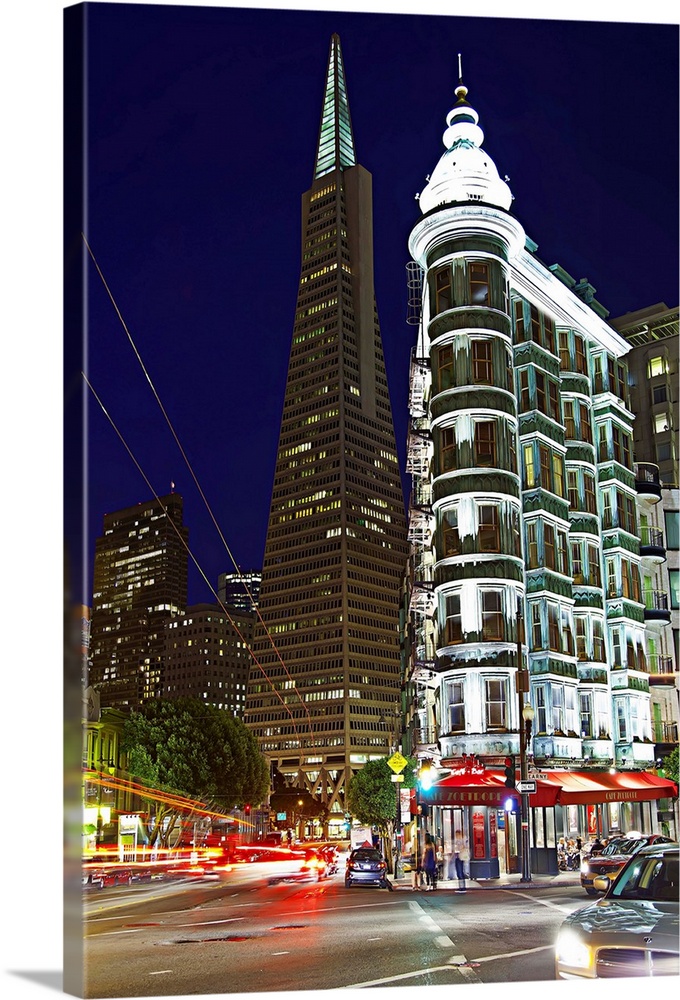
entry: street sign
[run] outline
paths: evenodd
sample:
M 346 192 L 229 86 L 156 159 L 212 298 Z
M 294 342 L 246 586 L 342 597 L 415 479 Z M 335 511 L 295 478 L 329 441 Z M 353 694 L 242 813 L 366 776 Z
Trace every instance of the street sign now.
M 532 779 L 527 779 L 525 780 L 520 780 L 516 782 L 516 790 L 522 794 L 532 794 L 536 792 L 536 780 Z
M 393 772 L 398 773 L 402 771 L 407 766 L 408 761 L 398 750 L 386 761 Z
M 404 775 L 401 773 L 395 773 L 391 775 L 391 781 L 395 783 L 402 782 L 404 781 Z

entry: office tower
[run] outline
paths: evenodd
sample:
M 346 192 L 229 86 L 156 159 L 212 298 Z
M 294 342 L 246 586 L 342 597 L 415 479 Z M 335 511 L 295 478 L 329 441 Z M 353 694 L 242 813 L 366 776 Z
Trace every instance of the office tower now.
M 418 330 L 410 371 L 408 467 L 413 483 L 409 513 L 410 567 L 408 586 L 409 717 L 404 749 L 453 769 L 503 768 L 506 756 L 525 761 L 528 751 L 541 770 L 579 766 L 578 762 L 638 770 L 654 765 L 647 652 L 653 611 L 644 607 L 637 509 L 647 494 L 636 476 L 633 458 L 633 415 L 628 400 L 627 341 L 610 324 L 590 282 L 573 278 L 558 263 L 546 267 L 514 213 L 513 196 L 483 144 L 485 137 L 461 79 L 443 137 L 445 149 L 419 198 L 420 217 L 410 233 L 411 279 Z M 592 800 L 612 802 L 610 819 L 653 830 L 651 814 L 626 814 L 627 808 L 650 806 L 632 780 L 630 793 Z M 495 812 L 481 818 L 486 865 L 497 864 Z M 549 850 L 545 832 L 554 818 L 534 808 L 532 838 L 536 851 Z M 502 805 L 503 781 L 487 798 L 453 800 Z M 523 707 L 534 717 L 529 739 Z M 521 831 L 506 829 L 506 844 Z
M 161 696 L 163 689 L 162 668 L 165 638 L 163 625 L 186 608 L 188 568 L 188 529 L 183 526 L 183 498 L 175 493 L 147 501 L 104 516 L 102 535 L 96 540 L 95 550 L 90 642 L 90 683 L 99 693 L 102 707 L 134 708 L 149 699 Z
M 185 614 L 176 616 L 165 624 L 165 648 L 163 682 L 163 697 L 167 699 L 196 698 L 239 717 L 243 716 L 251 656 L 250 650 L 256 613 L 227 605 L 211 604 L 199 604 L 188 607 Z
M 234 608 L 250 611 L 257 607 L 258 603 L 262 575 L 260 571 L 246 570 L 242 572 L 219 573 L 218 578 L 218 598 L 220 602 Z
M 653 737 L 657 758 L 663 758 L 678 744 L 680 668 L 680 493 L 678 489 L 679 375 L 678 363 L 679 347 L 678 308 L 659 303 L 613 319 L 611 323 L 631 346 L 626 359 L 629 370 L 631 408 L 635 414 L 633 450 L 636 464 L 636 480 L 647 483 L 646 503 L 639 508 L 643 593 L 648 624 L 647 660 L 649 672 Z
M 392 714 L 399 691 L 398 593 L 407 550 L 404 504 L 373 283 L 372 176 L 357 162 L 339 37 L 332 36 L 312 185 L 302 198 L 302 261 L 260 591 L 260 611 L 268 633 L 258 628 L 244 721 L 258 736 L 262 750 L 286 779 L 310 790 L 329 809 L 331 831 L 344 821 L 344 792 L 353 771 L 390 748 L 384 718 Z

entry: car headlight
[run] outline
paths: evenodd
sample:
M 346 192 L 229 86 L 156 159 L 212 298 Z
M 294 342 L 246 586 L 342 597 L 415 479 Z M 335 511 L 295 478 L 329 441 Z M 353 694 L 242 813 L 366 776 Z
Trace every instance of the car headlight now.
M 584 860 L 581 864 L 580 867 L 580 871 L 583 873 L 587 874 L 590 870 L 588 862 Z
M 556 960 L 566 966 L 576 968 L 587 968 L 591 965 L 592 957 L 591 949 L 576 932 L 569 928 L 564 928 L 559 933 L 555 945 Z

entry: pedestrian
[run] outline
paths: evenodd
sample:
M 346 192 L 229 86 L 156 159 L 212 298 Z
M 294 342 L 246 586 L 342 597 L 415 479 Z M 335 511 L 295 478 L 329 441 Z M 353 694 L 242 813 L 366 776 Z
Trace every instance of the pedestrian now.
M 423 868 L 425 873 L 427 885 L 427 889 L 432 890 L 436 889 L 437 863 L 435 845 L 430 835 L 426 833 L 425 840 L 425 845 L 423 853 Z
M 470 859 L 468 844 L 467 840 L 460 829 L 457 829 L 454 834 L 453 851 L 456 874 L 458 879 L 459 884 L 457 892 L 466 892 L 465 882 L 466 874 L 466 869 Z

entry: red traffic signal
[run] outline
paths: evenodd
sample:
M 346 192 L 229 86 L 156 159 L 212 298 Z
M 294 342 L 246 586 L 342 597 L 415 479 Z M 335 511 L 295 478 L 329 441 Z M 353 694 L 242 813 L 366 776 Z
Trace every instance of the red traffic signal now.
M 515 789 L 515 756 L 510 755 L 505 758 L 505 769 L 504 767 L 505 780 L 504 785 L 508 788 Z

